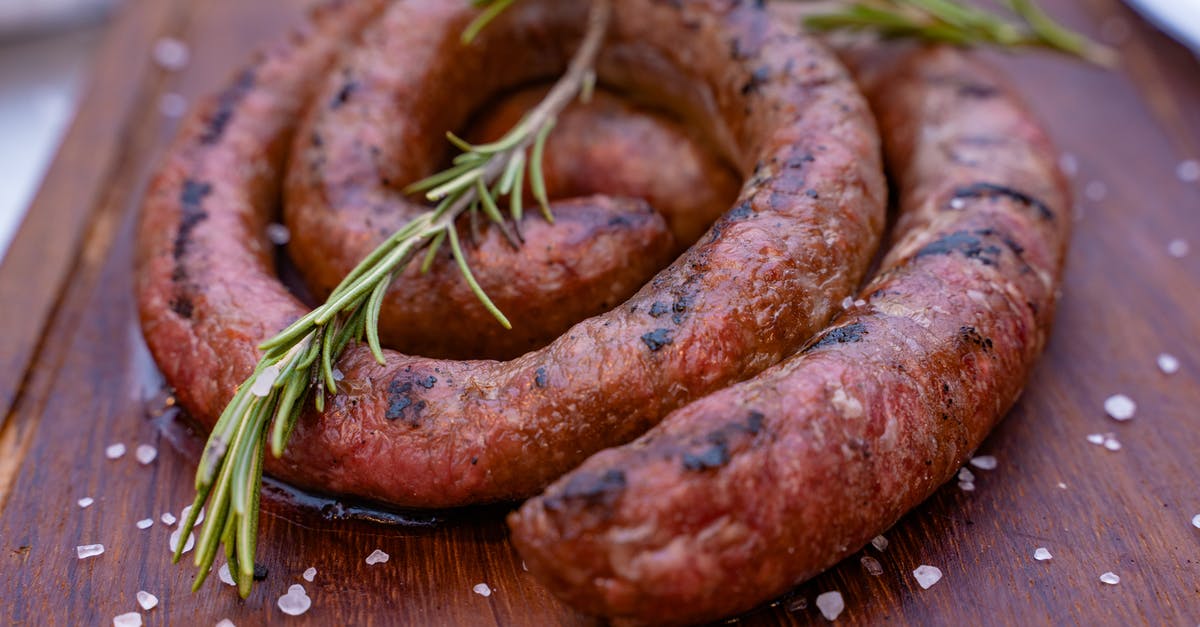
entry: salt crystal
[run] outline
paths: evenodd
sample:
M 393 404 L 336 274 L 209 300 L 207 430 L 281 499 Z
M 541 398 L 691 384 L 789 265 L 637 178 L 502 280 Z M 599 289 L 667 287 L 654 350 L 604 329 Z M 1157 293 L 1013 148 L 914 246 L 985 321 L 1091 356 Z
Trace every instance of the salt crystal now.
M 966 201 L 961 198 L 953 198 L 949 204 L 950 208 L 956 210 L 963 210 L 966 206 Z
M 1100 433 L 1094 433 L 1086 436 L 1087 442 L 1097 445 L 1103 445 L 1105 440 L 1105 435 Z
M 860 562 L 869 575 L 877 576 L 883 574 L 883 568 L 879 561 L 872 557 L 868 556 L 861 556 Z
M 344 373 L 339 369 L 335 367 L 332 372 L 335 381 L 340 381 L 344 380 Z
M 1120 577 L 1113 572 L 1109 571 L 1104 573 L 1099 577 L 1100 581 L 1106 584 L 1113 585 L 1117 585 L 1120 581 Z
M 1192 519 L 1191 522 L 1194 527 L 1199 528 L 1200 528 L 1200 514 L 1196 514 Z
M 137 528 L 143 530 L 148 528 L 152 526 L 154 521 L 150 518 L 146 518 L 138 521 L 136 523 Z
M 153 50 L 153 57 L 156 63 L 165 70 L 174 71 L 180 70 L 187 66 L 190 54 L 187 44 L 177 39 L 167 37 L 159 39 L 155 44 Z
M 273 244 L 281 246 L 287 244 L 290 240 L 290 231 L 284 224 L 272 223 L 267 226 L 266 233 L 268 238 Z
M 237 585 L 231 574 L 230 568 L 228 563 L 224 563 L 218 570 L 218 578 L 224 583 L 231 586 Z
M 1172 355 L 1165 353 L 1158 356 L 1156 361 L 1159 369 L 1165 374 L 1173 374 L 1179 371 L 1180 365 L 1178 359 Z
M 178 118 L 183 116 L 187 110 L 187 101 L 181 94 L 170 92 L 165 94 L 160 98 L 159 105 L 159 112 L 166 117 L 171 118 Z
M 970 461 L 971 465 L 983 470 L 993 470 L 998 466 L 997 457 L 990 455 L 973 457 Z
M 928 589 L 942 579 L 942 572 L 938 567 L 927 565 L 921 565 L 913 571 L 913 575 L 920 586 L 924 589 Z
M 1060 156 L 1059 163 L 1060 169 L 1067 175 L 1073 177 L 1078 171 L 1078 160 L 1076 156 L 1070 153 L 1065 153 Z
M 975 490 L 975 483 L 968 481 L 960 481 L 958 485 L 960 490 L 969 492 Z
M 172 553 L 177 550 L 182 532 L 182 527 L 172 532 L 169 539 L 169 546 Z M 182 553 L 187 553 L 194 547 L 195 541 L 195 533 L 189 533 L 184 546 Z
M 1040 561 L 1044 561 L 1049 560 L 1053 557 L 1047 548 L 1040 547 L 1035 550 L 1034 555 L 1034 559 Z
M 147 465 L 153 462 L 157 456 L 158 453 L 156 448 L 150 445 L 142 444 L 135 449 L 135 457 L 140 464 Z
M 105 550 L 103 544 L 92 544 L 90 545 L 82 545 L 76 547 L 77 555 L 78 559 L 85 559 L 103 554 Z
M 114 443 L 105 448 L 105 454 L 108 459 L 113 460 L 120 458 L 125 454 L 126 448 L 124 444 L 120 443 Z
M 871 540 L 871 545 L 877 550 L 881 552 L 887 549 L 889 542 L 887 538 L 881 535 L 878 535 Z
M 1110 451 L 1119 451 L 1122 447 L 1121 443 L 1114 437 L 1111 436 L 1106 438 L 1103 444 L 1104 448 Z
M 373 565 L 387 562 L 390 558 L 389 554 L 376 548 L 366 559 L 366 563 L 369 565 Z
M 175 524 L 176 520 L 177 520 L 175 516 L 169 512 L 166 512 L 161 515 L 160 519 L 164 524 L 171 525 Z
M 489 597 L 492 593 L 492 589 L 485 583 L 480 583 L 473 586 L 473 591 L 477 594 L 484 597 Z
M 317 573 L 317 569 L 314 567 L 308 567 L 304 572 L 302 576 L 306 581 L 310 582 L 314 581 L 314 579 Z
M 1102 201 L 1107 195 L 1107 188 L 1106 184 L 1100 181 L 1090 181 L 1085 187 L 1084 193 L 1086 198 L 1092 201 Z
M 192 505 L 186 505 L 181 511 L 179 518 L 179 520 L 186 520 L 192 509 Z M 205 514 L 205 509 L 201 507 L 194 522 L 197 525 L 203 522 Z
M 841 305 L 842 309 L 847 309 L 851 308 L 854 304 L 854 300 L 852 297 L 848 296 L 841 301 Z
M 1058 482 L 1056 486 L 1060 489 L 1066 490 L 1069 487 L 1063 482 Z
M 856 307 L 863 307 L 867 305 L 867 301 L 864 299 L 859 299 L 853 302 Z
M 1180 239 L 1174 239 L 1168 243 L 1167 248 L 1168 255 L 1174 258 L 1183 258 L 1187 256 L 1190 251 L 1190 245 L 1186 240 Z
M 286 614 L 293 616 L 304 614 L 311 606 L 311 601 L 302 585 L 294 584 L 289 587 L 288 593 L 280 597 L 277 602 L 278 607 Z
M 1176 168 L 1176 175 L 1179 180 L 1186 183 L 1191 183 L 1200 181 L 1200 161 L 1188 159 L 1180 162 Z
M 237 627 L 231 620 L 226 618 L 216 623 L 215 627 Z
M 1136 410 L 1136 405 L 1133 400 L 1123 394 L 1116 394 L 1106 399 L 1104 403 L 1104 407 L 1107 414 L 1114 419 L 1120 421 L 1126 421 L 1133 417 Z
M 271 365 L 263 369 L 257 376 L 250 390 L 251 394 L 257 397 L 266 397 L 270 392 L 280 372 L 279 365 Z
M 157 606 L 159 599 L 154 595 L 145 591 L 138 591 L 136 597 L 139 604 L 144 610 L 150 610 Z
M 974 481 L 975 477 L 973 473 L 966 467 L 962 467 L 959 471 L 957 476 L 960 481 L 965 482 L 970 482 Z
M 112 622 L 114 627 L 141 627 L 143 624 L 142 619 L 140 614 L 136 612 L 131 612 L 120 615 L 114 617 Z
M 830 591 L 818 595 L 816 599 L 816 604 L 823 617 L 830 621 L 836 620 L 845 608 L 844 600 L 840 592 L 836 591 Z
M 90 497 L 85 497 L 78 500 L 77 503 L 80 508 L 86 508 L 94 503 L 94 499 Z

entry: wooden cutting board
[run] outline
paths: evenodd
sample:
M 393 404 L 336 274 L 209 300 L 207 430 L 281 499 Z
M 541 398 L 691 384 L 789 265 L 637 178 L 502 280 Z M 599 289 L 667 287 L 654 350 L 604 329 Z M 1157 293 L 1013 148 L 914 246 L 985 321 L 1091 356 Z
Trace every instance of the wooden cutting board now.
M 190 100 L 219 86 L 256 46 L 294 23 L 300 0 L 131 0 L 113 22 L 80 112 L 0 272 L 0 411 L 0 624 L 108 624 L 114 615 L 136 610 L 139 589 L 158 595 L 159 606 L 144 614 L 146 624 L 210 625 L 227 616 L 239 625 L 273 622 L 292 624 L 588 624 L 593 622 L 556 601 L 527 574 L 506 539 L 502 508 L 472 509 L 400 525 L 342 518 L 355 510 L 329 502 L 320 510 L 273 492 L 265 501 L 260 560 L 269 573 L 245 602 L 215 579 L 197 594 L 188 592 L 192 568 L 168 564 L 168 528 L 158 517 L 188 504 L 198 441 L 163 404 L 165 391 L 139 334 L 131 297 L 132 231 L 144 186 L 177 121 L 159 112 L 165 94 L 178 93 Z M 891 546 L 854 556 L 777 603 L 742 618 L 749 625 L 823 623 L 813 601 L 818 593 L 838 589 L 847 601 L 841 623 L 1196 624 L 1200 621 L 1200 531 L 1190 522 L 1200 511 L 1200 187 L 1176 178 L 1177 163 L 1200 156 L 1200 62 L 1111 0 L 1043 0 L 1050 12 L 1087 33 L 1119 39 L 1125 67 L 1115 73 L 1044 55 L 1001 59 L 1078 167 L 1077 227 L 1054 338 L 1022 401 L 981 448 L 1000 462 L 995 470 L 977 470 L 973 493 L 950 483 L 886 534 Z M 150 48 L 162 37 L 175 37 L 190 44 L 191 62 L 180 72 L 165 72 L 151 61 Z M 283 615 L 275 603 L 292 583 L 304 583 L 313 604 L 306 616 Z M 1120 391 L 1138 401 L 1137 417 L 1125 424 L 1108 419 L 1101 408 L 1105 398 Z M 910 571 L 922 564 L 938 566 L 946 577 L 929 590 L 920 589 Z M 1114 452 L 1087 442 L 1087 434 L 1113 432 L 1124 447 Z M 1168 377 L 1154 365 L 1161 351 L 1177 355 L 1182 370 Z M 1168 256 L 1167 243 L 1179 237 L 1196 249 L 1183 259 Z M 141 466 L 132 452 L 139 443 L 157 447 L 157 460 Z M 78 561 L 76 545 L 103 543 L 104 555 Z M 376 548 L 390 553 L 390 561 L 369 567 L 364 560 Z M 884 572 L 869 575 L 859 555 L 877 558 Z M 105 448 L 123 442 L 130 452 L 109 461 Z M 1115 587 L 1098 581 L 1107 570 L 1121 576 Z M 1052 561 L 1034 561 L 1037 547 L 1048 547 Z M 300 580 L 309 566 L 318 569 L 312 584 Z M 487 598 L 472 590 L 481 582 L 493 591 Z M 155 519 L 146 531 L 134 526 L 143 518 Z M 87 509 L 75 504 L 83 496 L 96 499 Z

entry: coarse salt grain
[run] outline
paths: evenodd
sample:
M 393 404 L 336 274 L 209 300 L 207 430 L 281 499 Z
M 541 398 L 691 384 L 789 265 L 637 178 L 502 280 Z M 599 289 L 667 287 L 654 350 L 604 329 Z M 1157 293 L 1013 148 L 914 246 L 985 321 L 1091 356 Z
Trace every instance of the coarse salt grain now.
M 215 627 L 237 627 L 231 620 L 226 618 L 216 623 Z
M 366 559 L 366 563 L 369 565 L 373 565 L 387 562 L 390 558 L 389 554 L 376 548 Z
M 1200 181 L 1200 161 L 1189 159 L 1180 162 L 1176 168 L 1176 175 L 1179 180 L 1186 183 L 1191 183 Z
M 178 527 L 170 536 L 169 541 L 169 548 L 172 553 L 177 550 L 183 529 Z M 187 553 L 194 547 L 195 541 L 195 533 L 189 533 L 184 546 L 182 553 Z
M 171 71 L 179 71 L 188 65 L 190 54 L 187 44 L 177 39 L 167 37 L 160 39 L 155 43 L 153 50 L 153 57 L 156 63 L 164 69 Z
M 1114 437 L 1111 436 L 1106 438 L 1103 444 L 1105 449 L 1111 451 L 1119 451 L 1122 447 L 1121 443 Z
M 146 518 L 138 521 L 135 523 L 137 528 L 142 530 L 147 529 L 153 525 L 154 521 L 150 518 Z
M 1197 528 L 1200 529 L 1200 514 L 1194 515 L 1191 521 L 1192 525 Z
M 1177 358 L 1172 355 L 1165 353 L 1158 355 L 1156 361 L 1157 365 L 1161 372 L 1168 375 L 1178 372 L 1180 364 Z
M 970 461 L 971 465 L 983 470 L 993 470 L 998 466 L 997 457 L 990 455 L 984 455 L 982 456 L 973 457 Z
M 266 397 L 270 392 L 280 372 L 280 367 L 276 364 L 264 368 L 257 376 L 250 390 L 251 394 L 257 397 Z
M 1066 490 L 1069 487 L 1063 482 L 1058 482 L 1056 486 L 1060 489 Z
M 492 593 L 492 589 L 485 583 L 480 583 L 473 586 L 473 591 L 477 594 L 484 597 L 489 597 Z
M 927 565 L 921 565 L 913 571 L 913 575 L 919 585 L 924 589 L 928 589 L 942 579 L 943 573 L 938 567 Z
M 1180 239 L 1174 239 L 1167 244 L 1167 251 L 1168 255 L 1174 258 L 1183 258 L 1187 256 L 1190 251 L 1190 245 L 1186 240 Z
M 302 585 L 294 584 L 289 587 L 288 593 L 280 597 L 277 602 L 278 607 L 286 614 L 293 616 L 304 614 L 311 606 L 311 601 Z
M 1114 419 L 1120 421 L 1126 421 L 1132 419 L 1136 411 L 1136 403 L 1126 395 L 1122 394 L 1116 394 L 1107 398 L 1104 402 L 1104 408 L 1107 414 Z
M 962 198 L 953 198 L 949 204 L 950 208 L 956 210 L 963 210 L 966 206 L 966 201 Z
M 150 445 L 142 444 L 135 449 L 135 457 L 140 464 L 147 465 L 151 463 L 156 459 L 158 452 L 156 448 Z
M 1052 556 L 1049 550 L 1043 547 L 1040 547 L 1035 550 L 1034 555 L 1034 559 L 1040 561 L 1044 561 L 1052 559 Z
M 303 579 L 309 582 L 315 581 L 314 580 L 318 570 L 313 567 L 308 567 L 302 575 Z
M 1120 581 L 1120 577 L 1113 572 L 1109 571 L 1104 573 L 1099 577 L 1100 581 L 1106 584 L 1111 585 L 1117 585 Z
M 114 443 L 105 448 L 105 455 L 108 459 L 113 460 L 120 458 L 126 453 L 126 446 L 121 443 Z
M 975 490 L 975 484 L 970 481 L 960 481 L 958 485 L 960 490 L 969 492 Z
M 335 381 L 340 381 L 344 380 L 344 374 L 339 368 L 334 368 L 332 372 Z
M 181 94 L 170 92 L 163 95 L 159 102 L 159 112 L 164 116 L 170 118 L 178 118 L 183 116 L 187 110 L 187 100 Z
M 1100 433 L 1094 433 L 1086 436 L 1087 442 L 1097 445 L 1103 445 L 1105 439 L 1105 435 Z
M 824 618 L 830 621 L 836 620 L 845 608 L 844 600 L 840 592 L 836 591 L 830 591 L 818 595 L 816 599 L 816 605 Z
M 136 597 L 139 604 L 143 610 L 150 610 L 157 606 L 159 599 L 154 595 L 145 591 L 138 591 Z
M 166 512 L 161 515 L 160 519 L 164 524 L 171 525 L 175 524 L 177 520 L 173 514 L 169 512 Z
M 80 508 L 86 508 L 94 503 L 94 499 L 90 497 L 83 497 L 76 502 Z
M 1106 184 L 1100 181 L 1090 181 L 1085 187 L 1084 192 L 1086 199 L 1093 201 L 1102 201 L 1107 195 L 1107 188 Z
M 227 585 L 232 586 L 237 585 L 231 574 L 230 568 L 228 563 L 224 563 L 218 570 L 218 576 L 220 580 Z
M 192 505 L 187 505 L 180 511 L 179 520 L 186 520 L 192 509 Z M 203 522 L 205 514 L 205 509 L 201 507 L 193 524 L 199 524 Z
M 119 615 L 114 617 L 112 621 L 114 627 L 141 627 L 143 624 L 142 619 L 140 614 L 136 612 L 131 612 Z
M 848 296 L 841 301 L 841 309 L 847 309 L 851 308 L 854 304 L 854 300 L 852 297 Z
M 76 546 L 77 558 L 80 560 L 100 555 L 104 553 L 105 549 L 102 544 L 92 544 L 88 545 Z
M 882 535 L 878 535 L 871 540 L 871 545 L 877 550 L 882 552 L 888 548 L 889 542 L 887 538 Z
M 958 479 L 963 482 L 973 482 L 975 478 L 974 474 L 966 467 L 962 467 L 958 472 Z
M 273 244 L 281 246 L 287 244 L 290 240 L 290 231 L 284 224 L 272 223 L 267 226 L 266 233 L 268 238 Z
M 860 562 L 866 571 L 873 576 L 880 576 L 883 572 L 883 567 L 877 559 L 869 556 L 861 556 Z

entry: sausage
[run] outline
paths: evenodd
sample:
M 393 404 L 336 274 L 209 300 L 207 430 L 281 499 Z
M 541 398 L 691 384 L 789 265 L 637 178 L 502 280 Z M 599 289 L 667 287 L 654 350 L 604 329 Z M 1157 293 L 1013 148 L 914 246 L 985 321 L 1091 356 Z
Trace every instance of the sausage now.
M 587 103 L 575 102 L 562 113 L 547 142 L 544 171 L 548 193 L 552 199 L 607 193 L 644 199 L 662 214 L 677 242 L 676 255 L 695 242 L 730 205 L 742 183 L 735 170 L 718 158 L 716 150 L 704 144 L 704 138 L 671 117 L 670 113 L 639 104 L 601 87 Z M 474 123 L 468 135 L 476 142 L 496 141 L 543 98 L 547 89 L 536 87 L 518 91 L 492 107 L 484 118 Z M 526 195 L 526 202 L 533 202 L 532 195 Z
M 630 444 L 598 453 L 510 516 L 511 537 L 531 572 L 558 596 L 583 611 L 638 623 L 671 624 L 707 621 L 739 613 L 780 594 L 853 553 L 948 481 L 1016 400 L 1047 337 L 1071 223 L 1067 185 L 1057 169 L 1054 150 L 1032 116 L 993 72 L 959 51 L 942 48 L 907 52 L 889 48 L 861 65 L 860 79 L 879 118 L 891 180 L 899 189 L 900 216 L 893 245 L 860 299 L 796 355 L 755 377 L 693 401 Z
M 401 506 L 442 507 L 528 497 L 598 450 L 631 440 L 678 406 L 762 371 L 794 351 L 829 320 L 836 302 L 852 292 L 865 272 L 882 231 L 886 193 L 876 133 L 867 105 L 833 54 L 751 3 L 659 2 L 652 0 L 618 0 L 598 70 L 601 83 L 642 95 L 698 127 L 746 180 L 736 202 L 699 241 L 621 306 L 579 323 L 544 348 L 506 362 L 440 360 L 386 352 L 387 365 L 377 365 L 363 346 L 348 348 L 338 362 L 345 379 L 321 415 L 310 409 L 299 421 L 283 459 L 267 461 L 267 471 L 298 486 Z M 330 27 L 316 32 L 309 44 L 260 61 L 242 98 L 216 99 L 188 121 L 147 194 L 139 239 L 139 308 L 148 345 L 184 407 L 209 426 L 260 357 L 255 345 L 307 311 L 275 276 L 263 230 L 272 217 L 292 122 L 307 82 L 326 63 L 313 61 L 340 33 Z M 511 89 L 525 74 L 490 65 L 525 41 L 559 53 L 544 71 L 559 68 L 584 29 L 585 3 L 522 0 L 496 19 L 474 45 L 459 50 L 458 35 L 473 13 L 455 1 L 407 0 L 390 5 L 361 37 L 367 44 L 386 33 L 388 46 L 454 48 L 453 63 L 435 58 L 414 91 L 434 90 L 454 96 L 500 74 Z M 220 134 L 207 132 L 216 116 L 222 119 Z

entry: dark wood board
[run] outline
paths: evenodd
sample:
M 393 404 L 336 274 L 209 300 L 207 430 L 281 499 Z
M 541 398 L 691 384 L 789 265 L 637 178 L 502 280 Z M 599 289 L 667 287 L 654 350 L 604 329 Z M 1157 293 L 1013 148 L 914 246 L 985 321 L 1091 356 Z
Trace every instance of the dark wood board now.
M 158 595 L 161 605 L 143 615 L 147 625 L 212 624 L 223 618 L 247 624 L 591 624 L 555 600 L 523 571 L 502 524 L 503 508 L 465 510 L 434 526 L 399 526 L 359 520 L 333 520 L 286 497 L 266 498 L 259 558 L 270 573 L 245 603 L 219 582 L 189 594 L 192 568 L 168 564 L 168 528 L 158 518 L 189 503 L 197 440 L 163 409 L 161 381 L 139 335 L 131 295 L 132 234 L 142 190 L 176 123 L 157 111 L 162 95 L 173 91 L 192 98 L 218 87 L 253 47 L 293 24 L 301 0 L 131 0 L 113 22 L 79 114 L 0 272 L 0 579 L 0 624 L 108 624 L 114 615 L 135 610 L 138 589 Z M 883 575 L 870 576 L 855 555 L 776 604 L 741 619 L 751 625 L 823 623 L 812 601 L 821 591 L 841 590 L 848 606 L 839 621 L 856 624 L 1052 623 L 1190 625 L 1200 623 L 1200 531 L 1190 523 L 1200 506 L 1200 231 L 1200 185 L 1178 181 L 1174 169 L 1183 158 L 1200 158 L 1200 62 L 1112 0 L 1043 0 L 1053 14 L 1085 32 L 1120 37 L 1125 67 L 1114 73 L 1042 54 L 1000 59 L 1079 167 L 1078 221 L 1059 316 L 1050 346 L 1022 400 L 980 450 L 1000 460 L 995 471 L 975 470 L 977 490 L 963 493 L 952 481 L 890 531 L 887 551 L 865 550 L 883 564 Z M 176 74 L 151 64 L 150 48 L 162 36 L 177 37 L 191 44 L 191 63 Z M 292 583 L 304 583 L 314 605 L 303 617 L 285 617 L 274 604 Z M 1103 400 L 1120 391 L 1139 402 L 1135 420 L 1119 424 L 1103 415 Z M 921 563 L 940 567 L 946 578 L 927 591 L 919 588 L 910 572 Z M 1115 432 L 1124 448 L 1111 453 L 1084 438 L 1096 432 Z M 145 467 L 134 461 L 133 448 L 142 442 L 158 446 L 159 458 Z M 1159 352 L 1177 355 L 1183 368 L 1169 377 L 1154 366 Z M 1197 249 L 1181 260 L 1167 256 L 1166 244 L 1178 237 Z M 104 543 L 100 557 L 76 560 L 76 545 Z M 363 559 L 378 547 L 392 555 L 387 563 L 368 567 Z M 130 451 L 114 462 L 103 449 L 118 441 Z M 1110 569 L 1121 576 L 1120 585 L 1106 586 L 1097 577 Z M 1054 553 L 1047 563 L 1032 559 L 1039 545 Z M 484 581 L 495 591 L 487 599 L 471 590 Z M 299 578 L 309 565 L 319 569 L 313 584 Z M 138 531 L 134 522 L 154 517 L 154 527 Z M 96 502 L 83 510 L 75 502 L 86 495 Z

